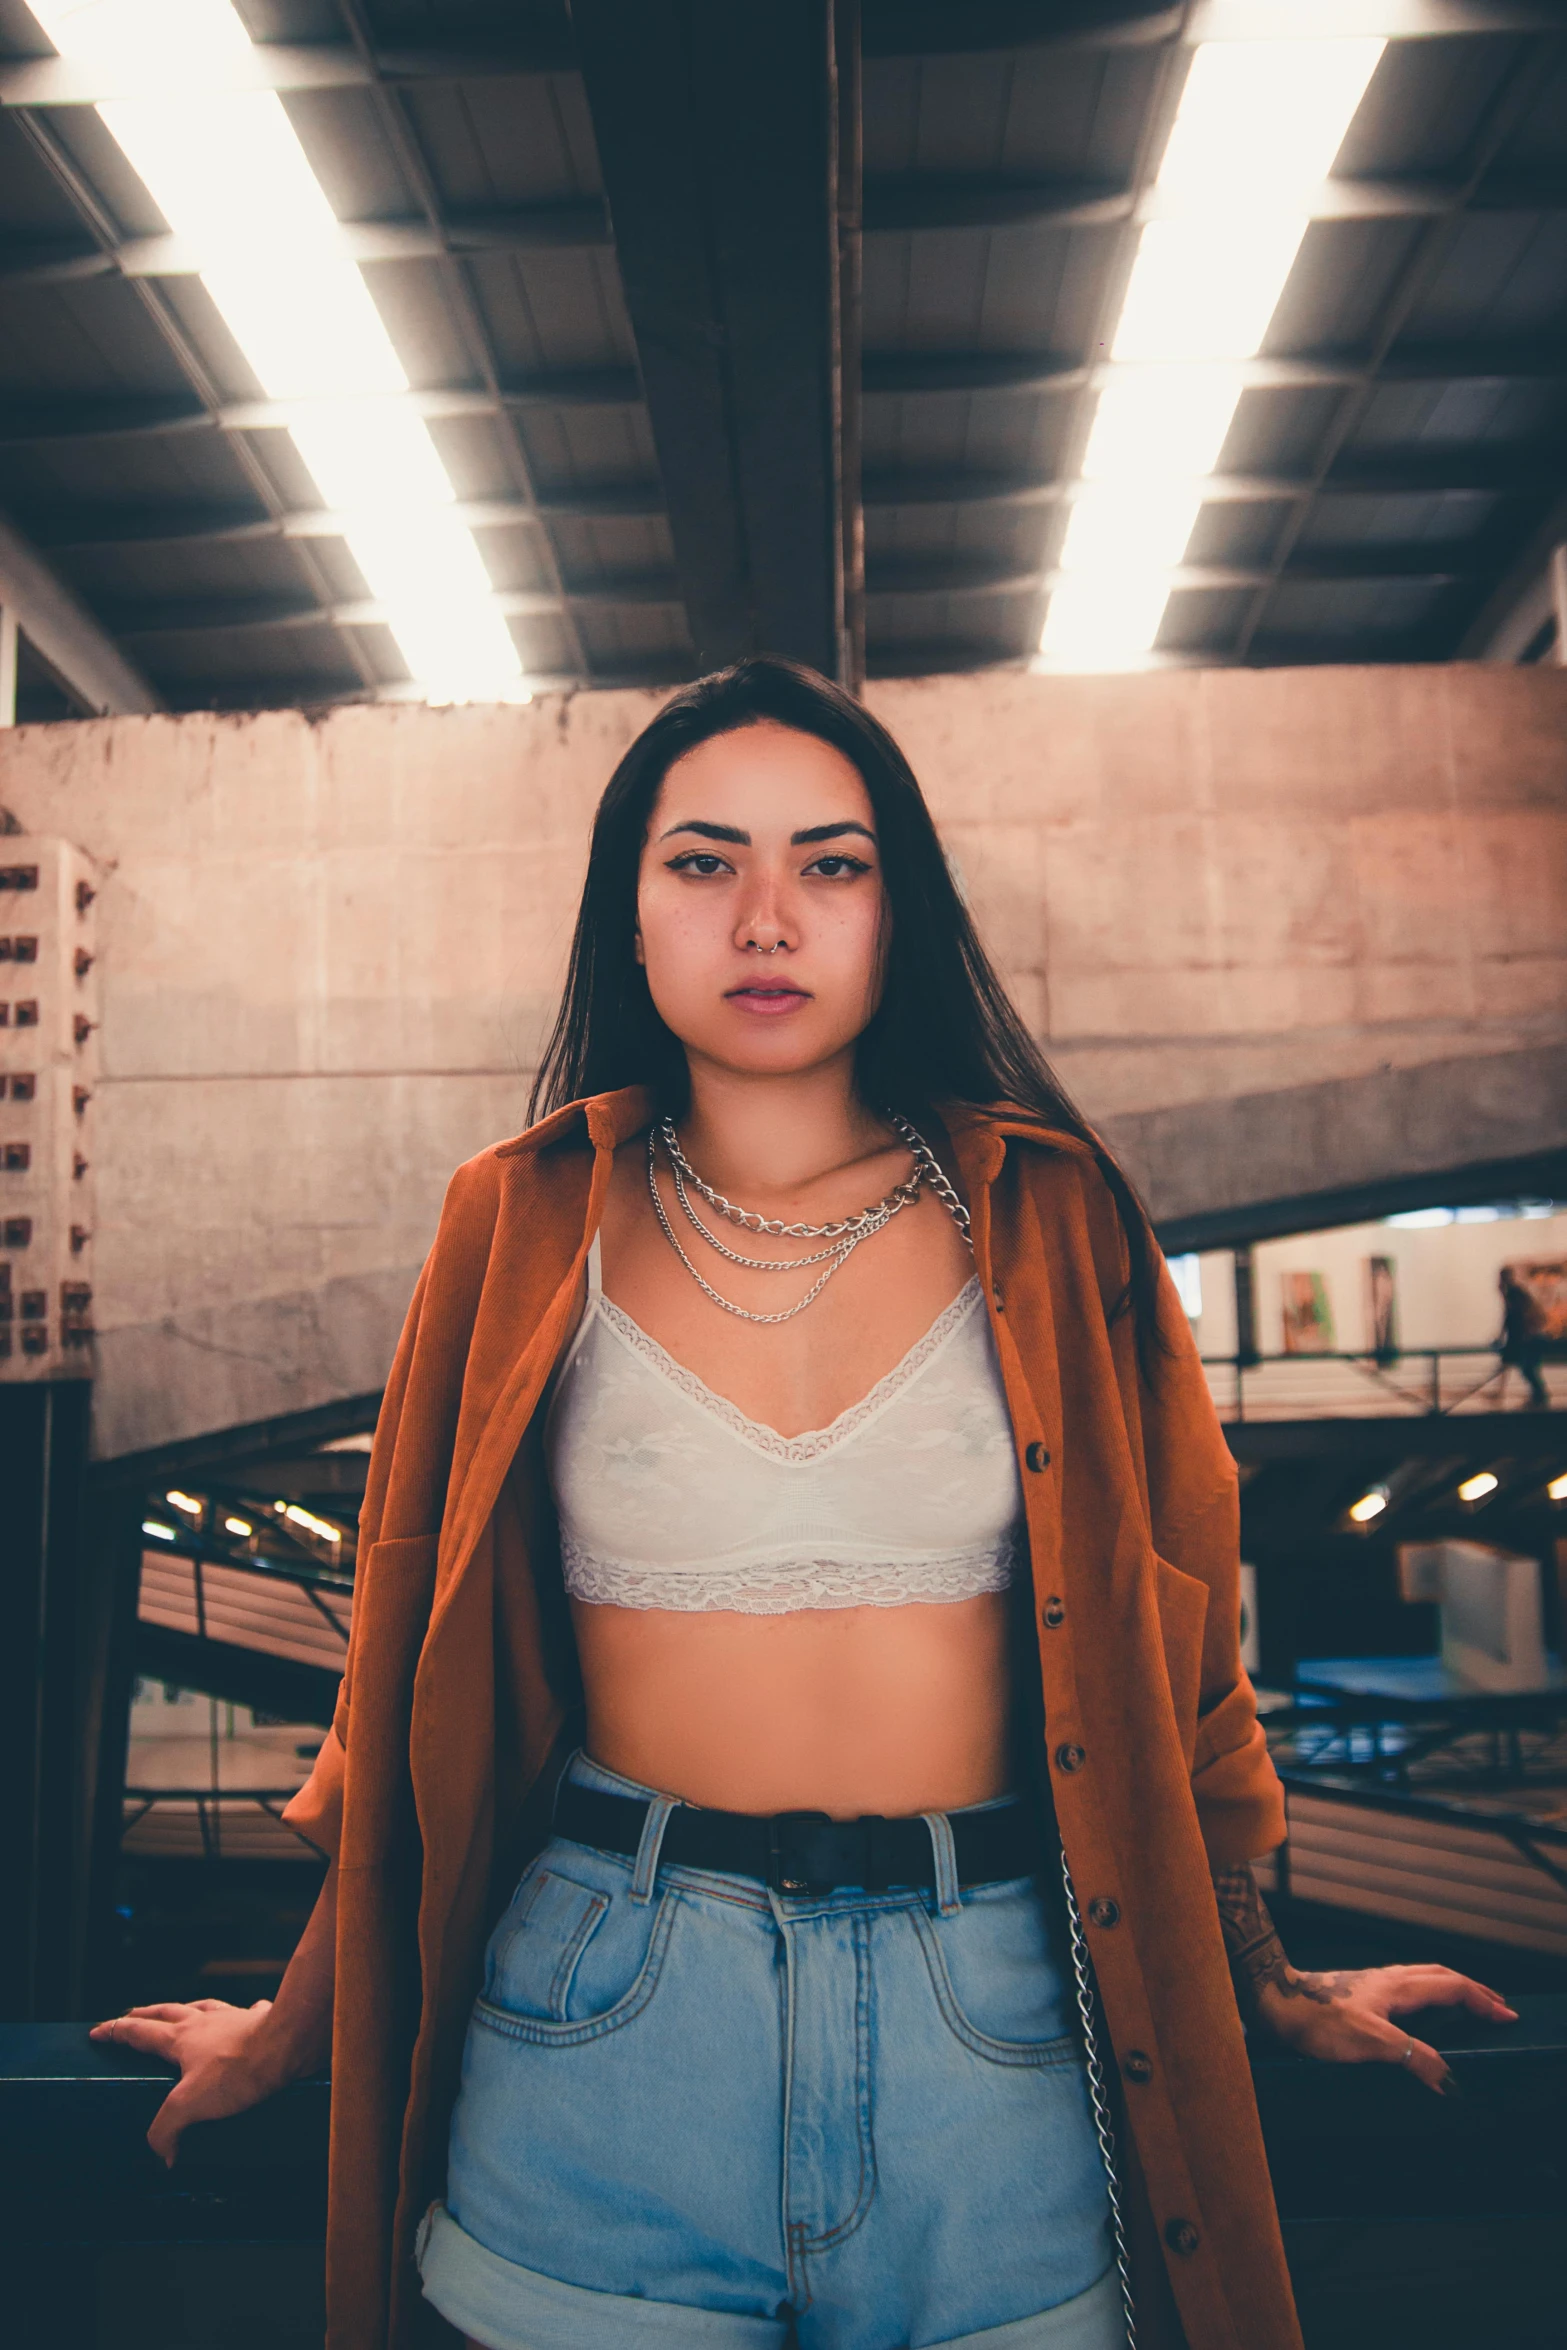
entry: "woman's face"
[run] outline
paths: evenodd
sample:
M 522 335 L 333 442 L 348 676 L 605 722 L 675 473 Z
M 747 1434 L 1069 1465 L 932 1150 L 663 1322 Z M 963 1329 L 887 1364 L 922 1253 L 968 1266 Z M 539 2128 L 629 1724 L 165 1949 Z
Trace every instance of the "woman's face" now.
M 821 740 L 768 721 L 711 739 L 682 756 L 669 770 L 654 807 L 639 871 L 637 949 L 658 1014 L 691 1054 L 737 1073 L 791 1074 L 819 1066 L 847 1049 L 866 1027 L 879 1002 L 885 901 L 870 797 L 853 763 Z

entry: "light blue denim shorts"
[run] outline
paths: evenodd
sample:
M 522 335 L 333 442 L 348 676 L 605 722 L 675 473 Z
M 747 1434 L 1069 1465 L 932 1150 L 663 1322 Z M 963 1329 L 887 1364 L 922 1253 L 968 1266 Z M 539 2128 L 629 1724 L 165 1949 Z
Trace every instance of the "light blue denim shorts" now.
M 495 2350 L 738 2350 L 907 2350 L 1125 2350 L 1105 2184 L 1067 1985 L 1036 1878 L 957 1888 L 943 1815 L 935 1815 L 936 1890 L 782 1895 L 751 1877 L 657 1864 L 668 1798 L 655 1802 L 634 1860 L 554 1837 L 528 1869 L 489 1943 L 450 2136 L 447 2196 L 424 2216 L 417 2247 L 425 2295 L 453 2326 Z M 579 1785 L 654 1797 L 577 1751 L 567 1769 Z

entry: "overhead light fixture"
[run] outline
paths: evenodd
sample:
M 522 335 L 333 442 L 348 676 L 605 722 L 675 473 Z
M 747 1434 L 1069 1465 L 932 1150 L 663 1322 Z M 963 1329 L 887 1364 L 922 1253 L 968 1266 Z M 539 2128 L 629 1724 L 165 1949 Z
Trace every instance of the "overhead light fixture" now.
M 1467 1503 L 1479 1502 L 1497 1489 L 1501 1480 L 1491 1471 L 1481 1471 L 1461 1482 L 1457 1488 L 1458 1498 Z
M 1389 1489 L 1383 1485 L 1376 1485 L 1371 1488 L 1349 1507 L 1347 1515 L 1357 1525 L 1369 1524 L 1384 1512 L 1389 1504 Z
M 147 1519 L 142 1522 L 142 1532 L 151 1537 L 165 1541 L 172 1542 L 177 1539 L 176 1529 L 153 1519 Z
M 1567 1502 L 1567 1471 L 1548 1482 L 1546 1490 L 1549 1498 L 1555 1502 Z
M 282 1514 L 285 1520 L 314 1535 L 318 1539 L 333 1545 L 340 1544 L 343 1538 L 342 1531 L 308 1510 L 296 1504 L 282 1505 Z
M 521 662 L 476 543 L 454 512 L 456 492 L 425 422 L 411 411 L 409 378 L 278 95 L 233 86 L 253 44 L 229 0 L 30 0 L 34 15 L 62 55 L 103 70 L 137 94 L 104 100 L 95 108 L 176 235 L 196 250 L 203 284 L 268 398 L 294 404 L 289 433 L 326 506 L 344 516 L 344 538 L 414 678 L 432 701 L 529 699 Z
M 249 1538 L 254 1530 L 250 1522 L 234 1516 L 225 1516 L 223 1523 L 225 1531 L 240 1538 Z
M 1386 43 L 1380 38 L 1270 38 L 1259 0 L 1259 38 L 1207 41 L 1195 50 L 1109 350 L 1111 373 L 1100 394 L 1040 645 L 1042 666 L 1080 669 L 1132 667 L 1153 648 L 1170 592 L 1170 575 L 1182 560 L 1243 388 L 1242 362 L 1260 349 L 1310 219 L 1313 193 L 1332 164 Z M 1228 9 L 1226 23 L 1244 20 L 1244 5 Z
M 200 1499 L 179 1489 L 170 1489 L 165 1496 L 167 1503 L 186 1514 L 199 1518 L 203 1512 L 204 1504 Z

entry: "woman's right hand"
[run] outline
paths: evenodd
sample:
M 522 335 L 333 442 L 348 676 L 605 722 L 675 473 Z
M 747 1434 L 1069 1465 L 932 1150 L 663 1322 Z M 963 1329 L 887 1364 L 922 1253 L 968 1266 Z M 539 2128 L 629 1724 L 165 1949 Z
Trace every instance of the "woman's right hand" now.
M 181 2132 L 191 2123 L 224 2118 L 252 2106 L 274 2092 L 289 2075 L 275 2061 L 269 2062 L 263 2028 L 273 2003 L 263 1999 L 244 2009 L 211 1997 L 190 2003 L 171 2002 L 139 2007 L 93 2027 L 89 2037 L 97 2044 L 131 2048 L 177 2066 L 180 2076 L 160 2106 L 147 2135 L 149 2146 L 172 2168 Z

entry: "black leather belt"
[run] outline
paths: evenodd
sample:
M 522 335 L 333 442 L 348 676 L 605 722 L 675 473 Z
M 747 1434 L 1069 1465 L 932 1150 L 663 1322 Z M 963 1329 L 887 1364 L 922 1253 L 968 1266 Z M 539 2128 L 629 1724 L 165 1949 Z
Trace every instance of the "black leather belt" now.
M 807 1811 L 758 1816 L 681 1805 L 669 1815 L 660 1849 L 660 1862 L 758 1878 L 776 1891 L 822 1893 L 846 1886 L 881 1892 L 893 1888 L 935 1889 L 932 1835 L 924 1818 L 869 1815 L 837 1822 L 824 1813 Z M 1028 1875 L 1040 1865 L 1039 1836 L 1028 1804 L 1019 1797 L 992 1809 L 950 1814 L 960 1886 Z M 561 1837 L 628 1857 L 637 1854 L 649 1802 L 562 1780 L 556 1798 L 552 1830 Z

